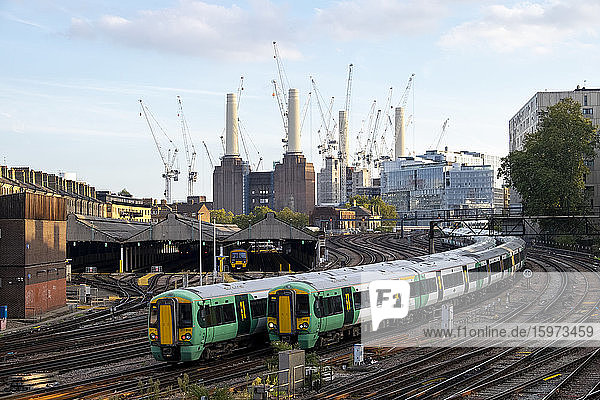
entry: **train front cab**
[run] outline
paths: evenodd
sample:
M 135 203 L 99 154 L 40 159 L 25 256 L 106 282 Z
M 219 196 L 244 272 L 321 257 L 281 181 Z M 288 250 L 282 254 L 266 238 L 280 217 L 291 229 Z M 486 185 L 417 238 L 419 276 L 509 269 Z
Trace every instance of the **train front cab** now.
M 305 284 L 296 284 L 292 285 L 287 285 L 283 288 L 276 288 L 269 292 L 267 310 L 267 327 L 270 341 L 281 341 L 291 343 L 298 343 L 302 349 L 313 348 L 318 338 L 318 319 L 314 317 L 314 304 L 309 300 L 315 297 L 310 295 L 311 287 Z
M 148 332 L 153 356 L 159 361 L 191 361 L 197 359 L 202 352 L 205 333 L 203 329 L 194 329 L 193 312 L 194 307 L 191 300 L 175 297 L 164 297 L 157 299 L 153 299 L 150 305 L 149 327 Z
M 230 264 L 233 270 L 243 271 L 247 270 L 248 258 L 248 252 L 243 249 L 235 249 L 230 252 Z

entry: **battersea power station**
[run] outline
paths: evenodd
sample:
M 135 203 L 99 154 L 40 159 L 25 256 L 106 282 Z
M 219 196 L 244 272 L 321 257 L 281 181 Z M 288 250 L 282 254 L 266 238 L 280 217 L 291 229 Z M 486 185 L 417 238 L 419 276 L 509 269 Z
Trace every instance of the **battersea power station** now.
M 243 160 L 240 156 L 238 144 L 239 133 L 237 113 L 237 95 L 232 93 L 227 94 L 226 113 L 226 151 L 220 165 L 216 166 L 213 175 L 213 193 L 214 209 L 222 209 L 238 214 L 249 213 L 257 206 L 265 206 L 278 211 L 287 207 L 293 211 L 307 214 L 311 214 L 315 205 L 315 173 L 313 164 L 308 162 L 302 152 L 300 144 L 300 130 L 299 93 L 297 89 L 289 89 L 287 122 L 288 128 L 287 149 L 281 162 L 276 163 L 273 171 L 261 172 L 252 172 L 248 162 Z

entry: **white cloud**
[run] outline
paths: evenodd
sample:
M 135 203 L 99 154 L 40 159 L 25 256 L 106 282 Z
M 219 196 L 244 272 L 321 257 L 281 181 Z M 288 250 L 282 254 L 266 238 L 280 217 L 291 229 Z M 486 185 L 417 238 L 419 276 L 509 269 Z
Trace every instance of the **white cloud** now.
M 109 38 L 117 43 L 134 47 L 154 49 L 159 51 L 212 58 L 246 61 L 265 60 L 272 55 L 272 40 L 286 40 L 286 52 L 282 54 L 287 58 L 300 58 L 300 53 L 287 42 L 293 42 L 297 35 L 294 29 L 290 28 L 283 8 L 273 4 L 268 0 L 251 0 L 248 10 L 235 5 L 228 7 L 192 0 L 180 0 L 174 8 L 140 11 L 132 18 L 115 15 L 105 15 L 93 21 L 76 18 L 71 21 L 70 36 L 77 37 L 90 38 L 94 36 Z
M 39 29 L 46 30 L 48 29 L 44 26 L 35 22 L 23 19 L 15 16 L 9 13 L 1 12 L 0 13 L 0 17 L 5 19 L 25 25 L 32 27 L 38 28 Z
M 466 22 L 455 27 L 440 38 L 439 45 L 444 48 L 449 49 L 468 50 L 474 47 L 488 48 L 501 53 L 509 53 L 520 50 L 531 51 L 542 54 L 551 52 L 555 49 L 564 45 L 579 46 L 585 46 L 594 45 L 597 40 L 598 32 L 597 22 L 600 17 L 600 4 L 596 2 L 553 0 L 536 3 L 526 2 L 509 7 L 502 5 L 493 5 L 483 8 L 483 14 L 478 20 Z
M 353 0 L 349 1 L 340 1 L 330 8 L 316 10 L 316 23 L 319 28 L 330 32 L 334 38 L 342 40 L 367 39 L 375 39 L 391 35 L 413 35 L 426 33 L 435 28 L 439 21 L 446 15 L 447 11 L 443 1 L 437 0 Z

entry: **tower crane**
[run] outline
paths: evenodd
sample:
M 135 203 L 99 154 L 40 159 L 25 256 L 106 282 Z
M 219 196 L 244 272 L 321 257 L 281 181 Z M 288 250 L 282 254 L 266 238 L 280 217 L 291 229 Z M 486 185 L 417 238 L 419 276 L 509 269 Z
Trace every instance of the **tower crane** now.
M 247 160 L 251 163 L 249 151 L 248 150 L 247 139 L 253 147 L 256 152 L 258 157 L 258 161 L 254 164 L 252 169 L 257 170 L 259 169 L 263 159 L 259 150 L 255 144 L 252 139 L 252 135 L 248 134 L 238 114 L 238 130 L 244 152 Z M 240 76 L 240 81 L 237 92 L 237 111 L 239 112 L 242 94 L 244 90 L 244 76 Z
M 197 180 L 198 174 L 196 170 L 194 172 L 196 156 L 197 156 L 195 147 L 192 141 L 187 122 L 184 115 L 182 100 L 180 96 L 177 96 L 178 104 L 178 115 L 180 118 L 185 153 L 188 169 L 188 180 L 187 182 L 188 196 L 193 196 L 194 190 L 194 184 Z
M 367 152 L 367 150 L 371 141 L 371 135 L 373 124 L 377 110 L 376 108 L 377 104 L 376 100 L 374 100 L 371 105 L 371 107 L 368 116 L 368 122 L 365 130 L 363 119 L 362 126 L 360 130 L 357 135 L 357 141 L 359 150 L 357 151 L 356 156 L 357 158 L 356 165 L 362 167 L 360 168 L 365 168 L 370 161 L 366 162 L 370 157 Z M 362 142 L 365 132 L 368 134 L 367 138 L 364 144 Z
M 207 157 L 211 166 L 211 169 L 215 170 L 214 169 L 214 163 L 212 157 L 206 144 L 205 141 L 202 141 L 202 143 L 204 147 L 207 154 Z
M 398 107 L 400 107 L 404 108 L 406 105 L 408 99 L 408 95 L 412 87 L 415 74 L 413 73 L 412 73 L 408 80 L 407 85 L 399 102 Z
M 164 172 L 162 176 L 165 180 L 165 188 L 164 195 L 167 203 L 171 203 L 171 180 L 178 181 L 179 170 L 174 167 L 178 150 L 174 143 L 146 105 L 145 105 L 141 99 L 139 100 L 141 109 L 140 116 L 144 116 L 149 128 L 164 166 Z M 158 128 L 163 135 L 168 141 L 168 147 L 165 151 L 161 146 L 153 125 Z
M 310 78 L 321 118 L 321 125 L 318 130 L 320 142 L 318 148 L 324 159 L 332 155 L 335 149 L 334 149 L 337 142 L 334 136 L 335 129 L 337 125 L 333 119 L 332 114 L 333 104 L 334 98 L 332 97 L 326 112 L 323 108 L 324 100 L 312 75 Z M 324 128 L 324 135 L 321 135 L 321 128 Z
M 347 121 L 350 115 L 351 97 L 352 75 L 353 69 L 353 64 L 349 64 L 349 70 L 347 82 L 345 107 L 346 115 Z
M 442 126 L 442 128 L 436 144 L 434 149 L 437 151 L 438 150 L 442 140 L 445 134 L 449 120 L 449 118 L 447 118 L 444 122 Z
M 285 137 L 282 141 L 285 143 L 285 147 L 287 148 L 288 136 L 288 126 L 287 122 L 288 110 L 288 94 L 289 84 L 276 42 L 273 42 L 274 54 L 274 58 L 276 62 L 279 80 L 274 79 L 272 82 L 274 91 L 272 97 L 276 97 L 282 118 L 284 127 Z

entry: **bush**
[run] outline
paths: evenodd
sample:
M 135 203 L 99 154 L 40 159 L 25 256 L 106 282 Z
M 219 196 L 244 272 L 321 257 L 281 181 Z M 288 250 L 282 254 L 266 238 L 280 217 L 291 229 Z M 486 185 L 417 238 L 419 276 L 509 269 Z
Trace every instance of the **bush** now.
M 204 396 L 206 400 L 234 400 L 232 392 L 227 388 L 222 388 L 218 387 L 212 390 L 212 391 L 204 386 L 200 385 L 193 384 L 188 386 L 186 394 L 186 398 L 190 398 L 196 400 L 201 400 Z

